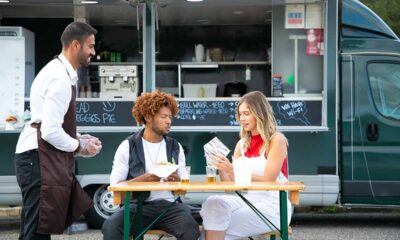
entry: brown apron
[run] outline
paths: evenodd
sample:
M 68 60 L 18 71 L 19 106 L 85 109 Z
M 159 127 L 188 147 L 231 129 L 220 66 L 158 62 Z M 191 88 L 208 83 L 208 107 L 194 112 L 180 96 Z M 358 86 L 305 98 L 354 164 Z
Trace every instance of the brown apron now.
M 65 229 L 78 217 L 92 206 L 91 198 L 87 194 L 82 188 L 76 178 L 74 173 L 75 163 L 74 157 L 72 152 L 65 152 L 57 149 L 41 138 L 40 123 L 36 125 L 38 136 L 38 148 L 40 163 L 41 185 L 39 211 L 39 222 L 37 232 L 41 234 L 62 234 Z M 76 92 L 76 86 L 72 86 L 72 95 L 68 110 L 64 118 L 64 122 L 62 126 L 65 132 L 76 139 L 76 110 L 75 106 Z

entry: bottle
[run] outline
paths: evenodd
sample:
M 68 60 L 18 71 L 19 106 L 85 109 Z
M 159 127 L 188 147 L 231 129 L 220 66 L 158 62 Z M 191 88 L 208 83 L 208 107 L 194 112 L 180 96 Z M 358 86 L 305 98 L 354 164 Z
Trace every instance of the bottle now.
M 280 74 L 273 74 L 272 77 L 273 96 L 276 97 L 282 97 L 283 95 L 282 79 L 282 75 Z
M 205 96 L 205 89 L 203 87 L 199 87 L 198 90 L 198 97 L 200 98 L 204 98 Z
M 246 81 L 250 81 L 251 79 L 251 71 L 249 66 L 247 64 L 245 72 L 245 79 Z

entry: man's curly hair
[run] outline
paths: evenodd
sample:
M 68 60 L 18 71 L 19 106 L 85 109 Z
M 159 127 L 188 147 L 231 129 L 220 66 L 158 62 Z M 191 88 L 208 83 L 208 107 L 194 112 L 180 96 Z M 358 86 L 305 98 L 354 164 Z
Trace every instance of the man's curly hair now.
M 153 116 L 163 107 L 168 107 L 171 111 L 173 116 L 176 116 L 178 113 L 178 106 L 175 97 L 169 94 L 164 93 L 159 91 L 155 91 L 157 92 L 145 93 L 137 98 L 132 109 L 132 115 L 135 119 L 138 124 L 146 124 L 145 116 Z

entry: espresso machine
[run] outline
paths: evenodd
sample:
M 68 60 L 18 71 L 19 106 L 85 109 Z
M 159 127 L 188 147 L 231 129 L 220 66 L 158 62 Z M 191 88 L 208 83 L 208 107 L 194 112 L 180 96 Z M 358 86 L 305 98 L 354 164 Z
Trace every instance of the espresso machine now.
M 136 65 L 99 65 L 100 91 L 100 98 L 111 99 L 120 99 L 135 100 L 138 94 L 138 69 Z

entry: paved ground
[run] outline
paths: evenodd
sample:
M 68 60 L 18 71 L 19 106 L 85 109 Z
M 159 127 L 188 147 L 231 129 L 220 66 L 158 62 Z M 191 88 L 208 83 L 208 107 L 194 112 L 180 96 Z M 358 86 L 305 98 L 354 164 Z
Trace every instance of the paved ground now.
M 400 211 L 364 210 L 359 210 L 350 212 L 328 213 L 308 212 L 294 213 L 291 225 L 293 230 L 293 234 L 290 239 L 295 240 L 332 240 L 340 239 L 363 240 L 396 240 L 400 239 Z M 18 238 L 19 224 L 19 219 L 16 217 L 0 217 L 0 240 L 14 240 Z M 55 234 L 51 239 L 60 240 L 92 240 L 103 239 L 100 230 L 88 230 L 88 231 L 77 233 L 70 235 L 66 234 L 57 236 Z M 150 240 L 157 239 L 147 237 L 146 240 Z M 171 240 L 175 238 L 165 238 L 165 240 Z M 261 238 L 256 239 L 261 240 Z

